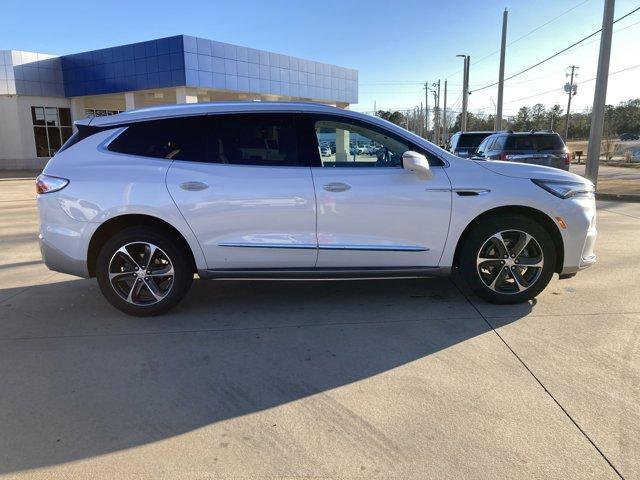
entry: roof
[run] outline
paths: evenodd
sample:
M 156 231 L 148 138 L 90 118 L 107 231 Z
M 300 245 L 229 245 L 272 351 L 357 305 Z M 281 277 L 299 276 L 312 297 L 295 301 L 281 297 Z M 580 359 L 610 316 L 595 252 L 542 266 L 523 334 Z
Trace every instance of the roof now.
M 498 132 L 492 131 L 466 131 L 462 132 L 457 132 L 455 133 L 466 134 L 485 134 L 489 135 Z
M 177 117 L 223 113 L 258 112 L 299 112 L 339 114 L 355 118 L 364 119 L 370 121 L 374 119 L 389 125 L 394 125 L 379 118 L 352 111 L 321 104 L 300 102 L 212 102 L 208 103 L 186 104 L 176 104 L 131 110 L 115 115 L 89 118 L 77 121 L 78 124 L 102 127 L 111 126 L 116 126 L 121 124 L 151 120 Z
M 88 125 L 98 127 L 115 127 L 143 121 L 190 116 L 227 113 L 260 112 L 300 112 L 338 115 L 374 124 L 391 131 L 402 137 L 406 138 L 429 151 L 439 148 L 424 139 L 382 118 L 322 104 L 298 102 L 213 102 L 211 103 L 183 104 L 152 107 L 128 111 L 116 115 L 88 118 L 76 121 L 77 125 Z M 443 149 L 440 153 L 444 153 Z

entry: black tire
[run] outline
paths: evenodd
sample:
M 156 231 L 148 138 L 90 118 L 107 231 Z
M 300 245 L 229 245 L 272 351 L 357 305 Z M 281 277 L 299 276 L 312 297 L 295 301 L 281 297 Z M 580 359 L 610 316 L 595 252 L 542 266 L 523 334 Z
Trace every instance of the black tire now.
M 108 240 L 98 254 L 96 265 L 96 275 L 100 289 L 108 301 L 119 310 L 130 315 L 142 317 L 159 315 L 168 311 L 180 302 L 191 286 L 193 279 L 193 267 L 188 252 L 169 235 L 159 229 L 147 227 L 137 226 L 123 229 Z M 149 273 L 160 272 L 160 274 L 139 279 L 129 266 L 136 265 L 145 259 L 145 252 L 151 252 L 151 247 L 144 247 L 144 243 L 158 247 L 153 259 L 154 269 Z M 132 283 L 140 282 L 142 286 L 138 288 L 140 295 L 139 303 L 131 303 L 123 296 L 128 288 L 129 276 Z M 124 277 L 116 286 L 112 285 L 109 276 L 110 265 L 116 271 L 122 270 Z M 118 250 L 126 245 L 129 257 L 134 262 L 127 262 L 125 255 L 114 256 Z M 173 277 L 160 275 L 165 271 L 170 272 L 169 266 L 173 267 Z M 153 296 L 152 289 L 162 297 L 160 300 Z M 169 263 L 165 263 L 165 256 Z
M 536 297 L 549 283 L 554 273 L 556 262 L 556 254 L 554 242 L 549 233 L 537 222 L 527 217 L 515 214 L 491 217 L 475 225 L 465 238 L 461 247 L 457 266 L 461 277 L 476 295 L 490 303 L 501 304 L 514 304 L 526 302 Z M 515 243 L 517 232 L 523 232 L 532 236 L 535 242 L 531 242 L 516 265 L 510 265 L 518 259 L 504 259 L 504 255 L 499 254 L 500 243 L 495 246 L 488 244 L 489 239 L 503 231 L 506 239 L 503 245 L 512 246 L 514 251 L 518 249 Z M 499 283 L 504 288 L 493 289 L 486 283 L 497 279 L 501 269 L 505 279 Z M 523 267 L 523 263 L 535 263 L 534 257 L 539 259 L 537 251 L 541 251 L 543 262 L 542 267 Z M 482 258 L 486 258 L 486 252 L 491 252 L 491 259 L 484 263 L 484 269 L 478 268 L 478 258 L 482 250 Z M 525 284 L 525 275 L 531 278 L 531 282 L 524 291 L 519 291 L 519 285 Z M 493 255 L 496 255 L 497 262 L 493 262 Z M 522 282 L 516 281 L 516 274 Z M 508 269 L 514 269 L 514 274 Z M 513 251 L 507 248 L 507 252 Z M 509 238 L 515 239 L 510 242 Z

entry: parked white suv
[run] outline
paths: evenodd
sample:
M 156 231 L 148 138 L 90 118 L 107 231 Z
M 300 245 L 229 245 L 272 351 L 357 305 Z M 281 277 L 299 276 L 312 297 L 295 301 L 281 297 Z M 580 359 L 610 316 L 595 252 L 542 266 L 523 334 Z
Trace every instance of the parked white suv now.
M 189 289 L 195 272 L 202 278 L 406 277 L 445 274 L 456 268 L 477 295 L 496 304 L 528 301 L 543 290 L 555 272 L 566 278 L 596 261 L 593 249 L 596 236 L 593 185 L 579 176 L 552 168 L 508 162 L 475 161 L 458 158 L 401 128 L 378 118 L 318 104 L 246 103 L 180 105 L 146 109 L 76 122 L 78 131 L 49 162 L 37 180 L 41 251 L 48 268 L 83 277 L 96 277 L 104 295 L 117 308 L 132 315 L 157 315 L 176 305 Z M 385 149 L 378 157 L 350 155 L 350 142 L 364 138 Z M 320 156 L 318 137 L 336 142 L 336 153 L 330 157 Z

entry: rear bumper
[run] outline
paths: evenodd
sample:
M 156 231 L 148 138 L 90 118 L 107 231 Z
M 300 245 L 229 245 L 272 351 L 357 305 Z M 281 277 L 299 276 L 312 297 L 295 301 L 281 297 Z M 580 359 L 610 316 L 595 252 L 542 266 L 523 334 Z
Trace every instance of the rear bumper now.
M 40 227 L 38 236 L 40 249 L 44 263 L 51 270 L 85 278 L 89 278 L 87 259 L 88 248 L 90 239 L 100 225 L 96 223 L 79 221 L 71 217 L 64 209 L 60 207 L 61 199 L 56 193 L 38 195 L 38 205 L 40 220 Z
M 46 266 L 51 270 L 76 276 L 86 278 L 90 277 L 87 266 L 86 260 L 74 258 L 64 251 L 48 241 L 41 232 L 39 235 L 39 244 L 42 257 Z

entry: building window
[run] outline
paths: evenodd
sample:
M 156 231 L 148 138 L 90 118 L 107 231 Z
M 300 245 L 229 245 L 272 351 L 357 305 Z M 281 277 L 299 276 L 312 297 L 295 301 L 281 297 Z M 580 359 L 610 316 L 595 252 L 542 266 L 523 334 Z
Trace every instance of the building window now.
M 114 115 L 122 112 L 123 111 L 117 110 L 112 110 L 92 109 L 85 109 L 85 118 L 104 116 Z
M 42 107 L 31 107 L 36 153 L 38 157 L 52 157 L 60 148 L 72 135 L 72 126 L 70 108 Z

